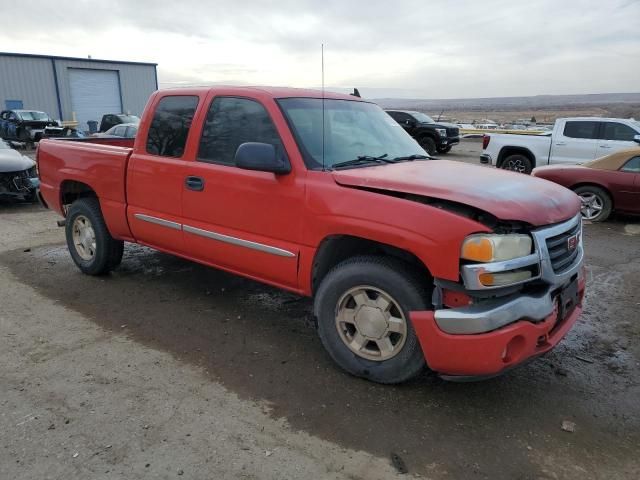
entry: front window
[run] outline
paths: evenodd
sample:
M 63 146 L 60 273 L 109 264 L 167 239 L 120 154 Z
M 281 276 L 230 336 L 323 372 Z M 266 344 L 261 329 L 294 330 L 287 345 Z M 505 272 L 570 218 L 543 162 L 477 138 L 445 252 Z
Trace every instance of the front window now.
M 37 111 L 19 111 L 19 115 L 22 121 L 49 121 L 49 117 L 46 113 Z
M 360 157 L 382 157 L 389 159 L 414 155 L 425 156 L 425 151 L 404 130 L 400 125 L 376 104 L 359 101 L 311 98 L 288 98 L 277 100 L 294 134 L 308 168 L 317 170 L 330 168 L 335 164 L 356 159 Z
M 634 137 L 637 133 L 630 127 L 624 124 L 616 122 L 604 122 L 603 137 L 605 140 L 626 141 L 633 141 Z
M 410 112 L 410 113 L 418 123 L 435 123 L 435 121 L 429 116 L 423 113 L 419 112 Z

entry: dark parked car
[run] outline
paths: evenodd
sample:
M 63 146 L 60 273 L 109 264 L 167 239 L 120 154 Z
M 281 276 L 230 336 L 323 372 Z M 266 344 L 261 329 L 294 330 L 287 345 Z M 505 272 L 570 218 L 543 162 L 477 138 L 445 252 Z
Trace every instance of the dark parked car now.
M 437 122 L 427 115 L 423 113 L 415 111 L 387 110 L 387 113 L 395 120 L 431 155 L 438 153 L 444 154 L 449 152 L 454 144 L 458 144 L 460 140 L 458 126 L 450 123 Z
M 34 161 L 15 150 L 11 149 L 9 145 L 0 139 L 0 198 L 16 198 L 21 197 L 28 201 L 35 201 L 37 190 L 39 183 L 36 166 Z
M 597 222 L 606 220 L 613 210 L 629 213 L 640 214 L 640 148 L 634 148 L 619 151 L 596 160 L 579 165 L 564 165 L 545 166 L 534 169 L 531 175 L 557 183 L 571 189 L 580 196 L 582 203 L 581 212 L 584 219 Z
M 115 126 L 121 124 L 136 124 L 136 125 L 140 123 L 140 118 L 134 115 L 122 114 L 105 114 L 102 118 L 100 125 L 99 132 L 103 133 Z
M 44 135 L 44 131 L 46 127 L 57 127 L 58 123 L 53 120 L 47 113 L 41 111 L 27 110 L 5 110 L 0 113 L 0 137 L 6 140 L 24 142 L 35 142 L 40 140 Z

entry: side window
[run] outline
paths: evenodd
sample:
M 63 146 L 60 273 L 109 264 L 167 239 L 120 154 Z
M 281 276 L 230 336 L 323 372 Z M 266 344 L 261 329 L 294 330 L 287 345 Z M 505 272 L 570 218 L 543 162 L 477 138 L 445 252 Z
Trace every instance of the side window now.
M 635 173 L 640 173 L 640 156 L 635 156 L 626 162 L 626 163 L 621 169 L 621 171 Z
M 234 165 L 234 159 L 237 148 L 243 143 L 250 142 L 258 142 L 271 144 L 275 146 L 277 154 L 281 156 L 284 152 L 283 146 L 275 127 L 265 108 L 259 103 L 253 100 L 233 97 L 219 97 L 214 99 L 209 109 L 203 129 L 199 147 L 198 160 L 204 162 Z
M 397 112 L 387 112 L 392 118 L 398 122 L 400 122 L 400 114 Z
M 135 138 L 135 137 L 137 133 L 137 127 L 127 127 L 126 135 L 126 138 Z
M 630 141 L 634 141 L 634 136 L 638 133 L 633 129 L 625 124 L 614 122 L 603 122 L 603 138 L 607 140 Z
M 125 135 L 126 127 L 116 127 L 114 130 L 114 134 L 115 136 L 124 137 Z
M 565 125 L 563 133 L 565 137 L 573 138 L 588 139 L 593 139 L 597 138 L 598 122 L 592 121 L 567 121 Z
M 188 134 L 198 102 L 198 96 L 165 96 L 157 105 L 147 138 L 147 152 L 151 154 L 169 157 L 179 157 L 183 155 Z

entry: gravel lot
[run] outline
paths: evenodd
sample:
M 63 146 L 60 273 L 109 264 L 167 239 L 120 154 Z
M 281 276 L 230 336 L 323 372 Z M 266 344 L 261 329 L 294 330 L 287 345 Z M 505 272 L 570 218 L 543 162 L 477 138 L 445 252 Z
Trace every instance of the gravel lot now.
M 640 467 L 640 259 L 640 223 L 632 217 L 617 217 L 606 224 L 585 226 L 588 263 L 588 289 L 584 315 L 565 341 L 548 355 L 496 379 L 479 383 L 452 384 L 428 374 L 407 385 L 388 387 L 353 378 L 336 369 L 324 352 L 312 326 L 309 301 L 265 286 L 130 244 L 121 267 L 107 278 L 82 276 L 67 255 L 63 231 L 55 226 L 56 215 L 35 205 L 0 205 L 0 479 L 274 478 L 341 479 L 411 477 L 465 479 L 637 478 Z M 478 142 L 462 142 L 447 158 L 477 163 L 479 150 Z M 389 460 L 393 452 L 405 461 L 410 475 L 398 475 Z M 564 421 L 576 424 L 573 433 L 561 429 Z

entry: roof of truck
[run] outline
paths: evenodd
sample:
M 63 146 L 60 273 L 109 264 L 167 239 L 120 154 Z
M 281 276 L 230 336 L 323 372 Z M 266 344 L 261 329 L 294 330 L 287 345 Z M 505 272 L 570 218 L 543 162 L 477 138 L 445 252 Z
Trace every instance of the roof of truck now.
M 285 87 L 257 86 L 243 86 L 220 85 L 208 87 L 196 87 L 163 89 L 159 93 L 164 94 L 170 92 L 173 94 L 201 94 L 210 91 L 221 90 L 238 92 L 239 95 L 242 92 L 262 92 L 274 98 L 286 98 L 299 97 L 318 98 L 335 99 L 357 101 L 362 101 L 363 99 L 352 95 L 333 92 L 320 90 Z

